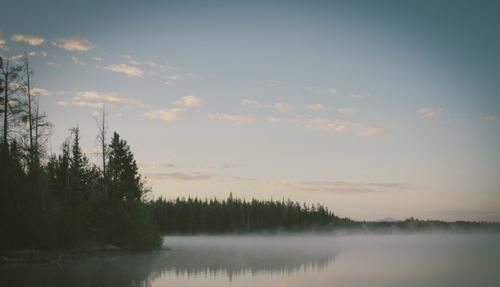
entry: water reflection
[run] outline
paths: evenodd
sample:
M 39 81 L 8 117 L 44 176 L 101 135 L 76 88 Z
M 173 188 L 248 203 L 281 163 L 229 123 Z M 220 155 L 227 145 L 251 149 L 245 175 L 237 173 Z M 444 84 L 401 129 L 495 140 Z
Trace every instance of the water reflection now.
M 143 254 L 125 254 L 109 256 L 89 257 L 65 261 L 61 264 L 0 265 L 0 286 L 57 286 L 85 287 L 104 286 L 115 287 L 170 286 L 197 287 L 215 286 L 219 287 L 230 286 L 244 287 L 257 286 L 283 286 L 298 287 L 307 286 L 328 287 L 332 286 L 349 287 L 357 286 L 386 287 L 408 286 L 412 287 L 427 286 L 452 287 L 485 286 L 497 287 L 500 280 L 500 234 L 459 234 L 433 233 L 425 234 L 413 233 L 409 234 L 359 234 L 331 235 L 305 234 L 298 236 L 255 236 L 171 237 L 165 238 L 165 245 L 172 250 Z
M 261 274 L 286 276 L 298 272 L 312 272 L 322 270 L 332 262 L 334 256 L 333 252 L 311 248 L 303 242 L 282 242 L 278 239 L 247 238 L 235 239 L 211 239 L 207 237 L 188 238 L 184 237 L 174 237 L 166 240 L 166 245 L 172 250 L 168 251 L 160 251 L 144 254 L 125 254 L 87 257 L 64 261 L 60 264 L 55 263 L 24 265 L 0 265 L 0 275 L 2 286 L 110 286 L 151 286 L 151 282 L 155 279 L 163 276 L 179 276 L 193 279 L 199 277 L 223 277 L 231 281 L 234 277 Z

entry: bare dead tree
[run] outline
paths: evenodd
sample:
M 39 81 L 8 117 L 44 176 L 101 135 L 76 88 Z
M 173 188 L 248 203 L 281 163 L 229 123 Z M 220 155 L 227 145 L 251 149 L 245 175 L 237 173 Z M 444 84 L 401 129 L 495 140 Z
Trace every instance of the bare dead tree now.
M 29 68 L 29 58 L 28 54 L 25 54 L 24 59 L 25 64 L 26 80 L 26 92 L 28 107 L 28 120 L 29 138 L 30 160 L 34 160 L 33 159 L 32 157 L 34 153 L 33 142 L 33 125 L 32 104 L 32 100 L 30 88 L 30 74 L 31 72 Z
M 0 56 L 0 80 L 2 95 L 2 103 L 3 101 L 2 109 L 0 110 L 3 114 L 3 149 L 8 150 L 9 122 L 9 114 L 13 113 L 15 112 L 15 108 L 19 106 L 17 99 L 14 98 L 14 95 L 20 90 L 21 86 L 18 82 L 21 73 L 24 68 L 24 65 L 21 65 L 15 62 L 11 62 L 10 58 L 5 58 Z
M 44 155 L 44 147 L 48 141 L 52 132 L 53 124 L 47 121 L 47 115 L 44 113 L 40 113 L 39 108 L 39 100 L 35 100 L 36 104 L 34 112 L 33 121 L 33 129 L 34 133 L 33 138 L 33 150 L 36 163 L 39 162 L 40 158 Z
M 103 105 L 102 110 L 101 116 L 100 118 L 96 116 L 95 120 L 98 128 L 98 132 L 97 139 L 101 147 L 102 163 L 103 181 L 104 197 L 107 198 L 107 170 L 106 166 L 107 152 L 107 146 L 106 142 L 107 134 L 107 125 L 106 118 L 105 105 Z

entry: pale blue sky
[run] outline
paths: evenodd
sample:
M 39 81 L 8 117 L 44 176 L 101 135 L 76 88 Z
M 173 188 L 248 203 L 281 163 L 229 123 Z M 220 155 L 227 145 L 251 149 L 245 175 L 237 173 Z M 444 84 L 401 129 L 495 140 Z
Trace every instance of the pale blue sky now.
M 11 1 L 0 19 L 0 54 L 14 56 L 25 51 L 33 51 L 34 86 L 41 91 L 40 102 L 55 126 L 50 149 L 56 153 L 71 127 L 78 124 L 82 130 L 84 149 L 90 153 L 97 149 L 94 115 L 102 103 L 106 103 L 110 127 L 129 141 L 155 196 L 175 197 L 180 196 L 225 197 L 230 192 L 246 198 L 290 198 L 294 200 L 323 203 L 340 215 L 358 219 L 401 218 L 413 216 L 424 218 L 500 220 L 500 82 L 500 21 L 497 16 L 500 6 L 493 1 L 251 1 L 247 3 L 235 1 L 150 1 L 146 4 L 134 1 Z

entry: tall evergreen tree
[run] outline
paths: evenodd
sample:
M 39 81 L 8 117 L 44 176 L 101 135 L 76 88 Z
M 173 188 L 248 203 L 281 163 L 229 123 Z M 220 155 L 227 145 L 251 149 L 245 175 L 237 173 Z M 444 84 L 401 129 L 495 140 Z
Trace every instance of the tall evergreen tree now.
M 142 199 L 145 191 L 137 165 L 129 146 L 125 140 L 121 139 L 119 135 L 115 132 L 114 132 L 109 149 L 108 174 L 110 181 L 110 188 L 112 195 L 126 201 L 138 201 Z

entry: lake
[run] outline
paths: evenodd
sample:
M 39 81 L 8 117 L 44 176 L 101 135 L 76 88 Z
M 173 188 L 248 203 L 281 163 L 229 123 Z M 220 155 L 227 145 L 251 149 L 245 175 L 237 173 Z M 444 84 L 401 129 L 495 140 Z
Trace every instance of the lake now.
M 141 286 L 335 286 L 454 286 L 500 286 L 500 234 L 424 233 L 396 234 L 313 234 L 269 236 L 170 236 L 164 238 L 164 244 L 172 250 L 147 253 L 93 256 L 55 263 L 48 263 L 25 265 L 0 265 L 0 286 L 108 286 L 112 287 Z

